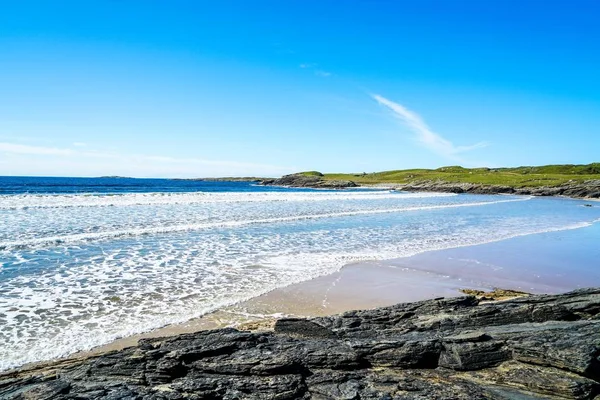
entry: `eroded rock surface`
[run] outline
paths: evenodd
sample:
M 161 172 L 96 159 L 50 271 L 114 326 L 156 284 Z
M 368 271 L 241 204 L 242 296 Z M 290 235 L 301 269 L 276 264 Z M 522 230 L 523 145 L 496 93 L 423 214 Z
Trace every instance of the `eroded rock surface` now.
M 576 198 L 600 198 L 600 180 L 589 180 L 582 182 L 571 182 L 558 186 L 522 187 L 518 188 L 509 186 L 468 183 L 459 183 L 436 180 L 423 180 L 404 184 L 394 183 L 384 184 L 383 187 L 392 187 L 396 190 L 415 192 L 436 192 L 482 194 L 508 194 L 542 196 L 562 196 Z M 329 180 L 317 175 L 289 174 L 277 179 L 261 179 L 259 184 L 276 186 L 342 189 L 362 186 L 350 180 Z M 374 187 L 383 185 L 379 184 Z
M 14 399 L 369 399 L 591 399 L 600 397 L 600 289 L 588 289 L 560 295 L 531 296 L 495 303 L 482 303 L 474 296 L 409 303 L 365 311 L 354 311 L 335 316 L 309 319 L 284 319 L 277 321 L 273 332 L 247 332 L 230 329 L 207 331 L 166 338 L 141 340 L 137 347 L 80 360 L 66 360 L 0 375 L 0 397 Z
M 477 184 L 471 183 L 453 183 L 442 181 L 419 181 L 403 185 L 398 185 L 396 190 L 411 191 L 446 192 L 457 193 L 488 194 L 512 194 L 523 195 L 546 196 L 563 196 L 575 198 L 600 198 L 600 180 L 589 180 L 581 183 L 577 182 L 573 182 L 558 186 L 550 187 L 549 186 L 516 188 L 510 186 Z

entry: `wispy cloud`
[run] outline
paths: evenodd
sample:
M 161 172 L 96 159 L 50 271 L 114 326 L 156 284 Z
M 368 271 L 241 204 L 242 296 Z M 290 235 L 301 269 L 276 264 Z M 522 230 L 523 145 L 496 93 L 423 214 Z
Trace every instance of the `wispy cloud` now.
M 395 117 L 396 117 L 409 127 L 417 136 L 418 141 L 425 147 L 434 152 L 447 158 L 462 161 L 458 155 L 465 152 L 489 146 L 489 142 L 480 142 L 473 145 L 463 146 L 455 146 L 452 142 L 436 133 L 429 127 L 419 115 L 400 104 L 392 101 L 380 95 L 372 94 L 372 98 L 376 100 L 379 104 L 384 106 L 392 112 Z
M 286 173 L 293 172 L 296 168 L 257 163 L 183 157 L 181 158 L 158 155 L 130 154 L 83 149 L 75 144 L 73 148 L 50 147 L 4 142 L 0 142 L 0 154 L 5 162 L 10 155 L 10 163 L 0 163 L 5 168 L 9 168 L 15 174 L 31 174 L 50 173 L 54 175 L 69 175 L 75 171 L 79 174 L 86 175 L 120 175 L 153 177 L 162 176 L 178 177 L 183 176 L 197 177 L 208 176 L 237 176 L 246 175 L 274 176 Z M 0 169 L 0 175 L 7 173 Z M 67 168 L 64 172 L 60 168 Z
M 68 156 L 74 154 L 74 151 L 71 149 L 64 149 L 52 147 L 33 146 L 29 145 L 16 144 L 12 143 L 0 142 L 0 152 L 17 154 L 32 155 L 39 155 L 62 156 Z
M 329 77 L 333 75 L 333 73 L 321 69 L 317 69 L 318 65 L 317 63 L 303 63 L 298 66 L 302 69 L 306 69 L 313 70 L 313 71 L 316 76 L 323 77 Z
M 316 70 L 315 73 L 315 75 L 322 77 L 328 77 L 332 76 L 332 73 L 326 71 L 320 70 Z

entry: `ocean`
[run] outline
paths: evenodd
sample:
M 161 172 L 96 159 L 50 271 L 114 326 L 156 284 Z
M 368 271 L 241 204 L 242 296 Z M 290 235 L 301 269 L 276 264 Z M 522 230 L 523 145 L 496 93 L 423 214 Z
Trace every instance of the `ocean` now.
M 579 242 L 599 243 L 600 202 L 589 208 L 584 200 L 498 195 L 464 195 L 429 193 L 407 193 L 384 190 L 354 190 L 338 191 L 265 187 L 248 182 L 220 182 L 117 178 L 30 178 L 0 177 L 0 371 L 31 362 L 49 360 L 104 344 L 120 338 L 188 320 L 281 287 L 334 272 L 350 262 L 370 260 L 396 260 L 428 252 L 491 243 L 528 243 L 530 253 L 551 235 L 558 257 L 536 257 L 539 272 L 568 273 L 572 261 L 578 262 L 566 288 L 600 285 L 598 245 L 577 246 Z M 500 250 L 496 257 L 515 256 L 510 250 L 521 248 L 517 245 Z M 486 274 L 477 278 L 486 284 Z

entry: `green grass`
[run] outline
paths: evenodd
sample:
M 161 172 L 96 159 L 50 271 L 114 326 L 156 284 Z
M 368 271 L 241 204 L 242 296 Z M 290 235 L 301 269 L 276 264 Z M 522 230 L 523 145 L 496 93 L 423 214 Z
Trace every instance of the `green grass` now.
M 316 171 L 304 171 L 306 172 L 301 172 L 298 174 L 305 176 L 316 176 L 321 177 L 325 176 L 320 172 Z
M 351 180 L 360 184 L 398 183 L 403 184 L 419 181 L 440 181 L 462 183 L 470 183 L 519 187 L 557 186 L 570 182 L 581 182 L 592 179 L 600 179 L 600 162 L 586 165 L 553 165 L 533 167 L 501 168 L 478 168 L 470 169 L 458 166 L 451 166 L 439 168 L 434 170 L 426 169 L 418 169 L 387 171 L 374 173 L 366 173 L 348 174 L 332 173 L 324 174 L 323 178 L 327 180 Z

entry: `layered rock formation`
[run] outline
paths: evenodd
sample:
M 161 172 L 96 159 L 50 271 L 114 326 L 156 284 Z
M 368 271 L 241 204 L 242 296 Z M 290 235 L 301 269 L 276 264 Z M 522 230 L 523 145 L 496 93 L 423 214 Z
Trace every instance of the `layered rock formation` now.
M 0 375 L 0 398 L 20 399 L 374 399 L 594 399 L 600 395 L 600 289 L 588 289 L 561 295 L 534 296 L 493 303 L 482 303 L 474 296 L 426 301 L 313 319 L 284 319 L 277 321 L 273 332 L 246 332 L 230 329 L 207 331 L 166 338 L 141 340 L 137 347 L 80 360 L 67 360 Z
M 530 187 L 516 188 L 508 186 L 475 184 L 471 183 L 453 183 L 442 181 L 420 181 L 396 186 L 396 190 L 413 191 L 448 192 L 455 193 L 490 194 L 512 194 L 542 196 L 564 196 L 576 198 L 600 198 L 600 180 L 589 180 L 582 183 L 574 182 L 559 186 L 551 187 L 544 186 L 538 187 Z

